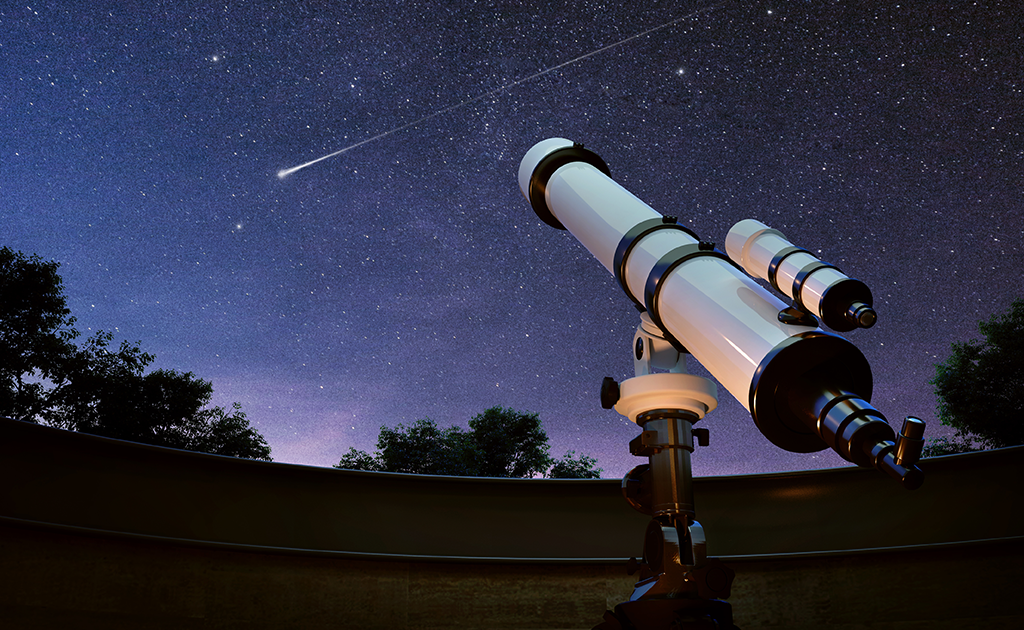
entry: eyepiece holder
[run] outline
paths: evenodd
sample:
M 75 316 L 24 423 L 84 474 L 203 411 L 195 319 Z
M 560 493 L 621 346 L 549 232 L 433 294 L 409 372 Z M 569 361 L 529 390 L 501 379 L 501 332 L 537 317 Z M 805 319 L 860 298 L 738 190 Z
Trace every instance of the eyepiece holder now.
M 923 484 L 923 472 L 915 465 L 920 457 L 924 427 L 924 422 L 915 418 L 907 418 L 899 436 L 895 434 L 883 415 L 866 401 L 851 393 L 822 388 L 817 393 L 816 409 L 820 409 L 815 423 L 817 432 L 824 441 L 846 460 L 863 467 L 873 467 L 887 474 L 898 481 L 908 490 L 916 489 Z

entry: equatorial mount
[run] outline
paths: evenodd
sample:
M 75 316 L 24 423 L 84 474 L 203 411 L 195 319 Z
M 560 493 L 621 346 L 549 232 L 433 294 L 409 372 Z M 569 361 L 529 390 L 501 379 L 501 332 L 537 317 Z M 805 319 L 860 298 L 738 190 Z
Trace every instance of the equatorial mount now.
M 692 427 L 717 406 L 717 386 L 713 381 L 686 373 L 686 353 L 668 339 L 647 313 L 643 313 L 632 344 L 635 376 L 620 384 L 607 377 L 602 386 L 602 406 L 618 411 L 641 427 L 642 433 L 629 443 L 631 454 L 648 458 L 648 463 L 635 467 L 623 478 L 622 493 L 633 508 L 652 517 L 645 534 L 642 560 L 630 559 L 629 574 L 640 573 L 630 598 L 605 614 L 605 620 L 594 630 L 608 630 L 706 627 L 709 620 L 719 628 L 732 628 L 731 606 L 719 598 L 728 598 L 734 573 L 715 558 L 707 558 L 704 531 L 697 519 L 693 498 L 691 457 L 696 445 L 706 446 L 709 442 L 709 430 Z

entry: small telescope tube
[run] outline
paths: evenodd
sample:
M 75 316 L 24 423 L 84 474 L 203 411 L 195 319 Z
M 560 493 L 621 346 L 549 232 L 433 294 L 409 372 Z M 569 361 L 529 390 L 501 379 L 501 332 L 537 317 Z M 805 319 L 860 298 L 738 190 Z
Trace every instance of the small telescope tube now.
M 849 277 L 832 265 L 821 261 L 809 252 L 795 246 L 780 232 L 754 219 L 748 219 L 735 224 L 726 237 L 726 249 L 731 259 L 739 263 L 748 274 L 766 280 L 777 290 L 793 299 L 794 303 L 818 317 L 830 328 L 841 332 L 873 326 L 877 317 L 871 306 L 873 301 L 870 290 L 863 282 Z

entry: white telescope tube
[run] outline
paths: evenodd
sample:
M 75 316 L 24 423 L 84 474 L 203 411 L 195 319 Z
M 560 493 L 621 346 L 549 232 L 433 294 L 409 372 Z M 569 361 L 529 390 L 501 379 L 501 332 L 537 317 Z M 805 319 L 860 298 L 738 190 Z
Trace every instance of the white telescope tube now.
M 847 276 L 834 266 L 823 262 L 806 250 L 795 246 L 781 233 L 754 219 L 747 219 L 736 224 L 729 232 L 726 239 L 726 250 L 731 259 L 739 263 L 748 274 L 766 280 L 779 291 L 793 299 L 795 306 L 811 312 L 832 329 L 842 332 L 873 326 L 877 318 L 872 306 L 871 290 L 862 282 Z
M 651 314 L 655 322 L 690 352 L 749 410 L 750 401 L 747 395 L 753 375 L 761 361 L 771 350 L 794 334 L 808 331 L 806 327 L 789 326 L 778 322 L 777 314 L 785 305 L 732 265 L 716 257 L 696 256 L 678 267 L 665 280 L 665 288 L 660 294 L 672 302 L 655 311 L 645 300 L 646 285 L 653 269 L 666 254 L 681 246 L 698 247 L 698 239 L 679 229 L 659 229 L 637 238 L 624 261 L 620 282 L 628 294 Z M 543 185 L 543 201 L 555 222 L 569 230 L 611 273 L 616 274 L 616 253 L 623 238 L 637 225 L 653 220 L 655 226 L 661 222 L 662 216 L 601 172 L 600 167 L 580 160 L 574 160 L 557 168 Z M 531 199 L 531 176 L 538 165 L 550 152 L 574 146 L 569 140 L 551 139 L 535 146 L 525 157 L 520 168 L 520 184 L 526 197 Z M 666 321 L 657 321 L 656 315 L 667 317 Z
M 920 483 L 920 470 L 896 466 L 892 457 L 895 435 L 880 412 L 869 405 L 872 383 L 870 367 L 860 351 L 845 339 L 816 328 L 779 322 L 778 312 L 787 306 L 749 277 L 726 256 L 669 217 L 664 217 L 610 179 L 606 164 L 596 154 L 566 139 L 554 138 L 540 142 L 528 151 L 519 169 L 519 186 L 539 217 L 553 227 L 569 230 L 619 281 L 626 294 L 666 333 L 665 337 L 690 352 L 750 411 L 757 426 L 776 446 L 795 452 L 812 452 L 831 446 L 843 457 L 862 466 L 876 466 L 910 486 Z

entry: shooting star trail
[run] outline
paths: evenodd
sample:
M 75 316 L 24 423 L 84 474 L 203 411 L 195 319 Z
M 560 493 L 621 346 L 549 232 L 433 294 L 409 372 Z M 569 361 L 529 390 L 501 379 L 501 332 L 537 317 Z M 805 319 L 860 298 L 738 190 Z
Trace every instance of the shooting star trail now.
M 649 29 L 546 69 L 535 73 L 482 94 L 447 107 L 416 120 L 391 129 L 331 153 L 297 166 L 278 171 L 277 176 L 282 179 L 295 172 L 322 161 L 332 158 L 369 143 L 417 125 L 431 119 L 521 84 L 545 75 L 622 45 L 644 36 L 672 26 L 678 23 L 695 17 L 700 14 L 717 9 L 724 5 L 715 5 L 694 11 L 686 15 Z

